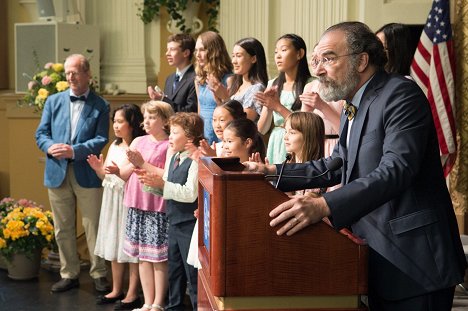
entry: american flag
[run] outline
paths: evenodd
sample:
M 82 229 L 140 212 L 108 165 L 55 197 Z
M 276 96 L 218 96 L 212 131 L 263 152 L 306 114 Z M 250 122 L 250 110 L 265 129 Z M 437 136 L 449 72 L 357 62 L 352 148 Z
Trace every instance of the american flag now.
M 411 67 L 411 75 L 422 89 L 426 95 L 430 104 L 434 121 L 437 131 L 445 177 L 449 173 L 455 161 L 457 148 L 456 143 L 455 108 L 455 84 L 454 80 L 455 72 L 455 67 L 454 52 L 450 19 L 449 0 L 434 0 L 418 45 L 414 57 Z

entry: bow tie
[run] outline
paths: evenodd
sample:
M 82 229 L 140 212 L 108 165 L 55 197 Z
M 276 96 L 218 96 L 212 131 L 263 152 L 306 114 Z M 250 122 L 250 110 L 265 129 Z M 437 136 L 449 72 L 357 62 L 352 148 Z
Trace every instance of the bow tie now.
M 71 102 L 80 101 L 86 101 L 86 97 L 83 95 L 79 97 L 73 96 L 71 94 L 70 99 Z
M 357 107 L 355 106 L 350 102 L 345 102 L 343 105 L 344 112 L 350 122 L 353 119 L 357 112 Z

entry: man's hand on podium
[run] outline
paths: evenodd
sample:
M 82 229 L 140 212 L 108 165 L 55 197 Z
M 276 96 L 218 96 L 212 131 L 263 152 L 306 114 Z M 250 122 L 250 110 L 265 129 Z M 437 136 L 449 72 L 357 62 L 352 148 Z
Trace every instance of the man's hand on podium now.
M 277 234 L 281 235 L 285 233 L 289 236 L 301 230 L 309 225 L 321 221 L 321 219 L 330 215 L 330 210 L 324 198 L 320 196 L 318 197 L 314 197 L 307 194 L 295 196 L 291 199 L 279 205 L 269 213 L 269 216 L 273 218 L 270 223 L 270 226 L 274 227 L 284 222 L 283 226 L 277 230 Z

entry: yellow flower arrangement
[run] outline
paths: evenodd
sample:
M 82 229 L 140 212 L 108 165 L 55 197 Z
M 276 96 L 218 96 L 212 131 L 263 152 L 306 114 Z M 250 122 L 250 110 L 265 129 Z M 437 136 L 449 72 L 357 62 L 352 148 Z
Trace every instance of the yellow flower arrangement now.
M 20 102 L 21 105 L 34 106 L 36 111 L 42 111 L 47 98 L 51 95 L 65 90 L 69 88 L 68 81 L 67 83 L 63 64 L 49 62 L 33 76 L 28 84 L 28 90 L 26 94 Z
M 38 71 L 31 77 L 24 73 L 22 74 L 30 79 L 28 86 L 28 90 L 23 98 L 18 101 L 18 105 L 23 106 L 32 106 L 35 108 L 35 112 L 42 112 L 46 101 L 49 96 L 59 92 L 65 91 L 69 88 L 64 69 L 64 65 L 61 63 L 56 63 L 48 62 L 41 68 L 37 62 Z M 90 84 L 90 89 L 94 91 L 98 90 L 98 82 L 93 78 Z M 33 53 L 36 61 L 38 56 Z
M 0 254 L 9 259 L 15 253 L 23 253 L 28 256 L 32 256 L 34 250 L 41 249 L 50 246 L 54 243 L 54 230 L 52 213 L 49 211 L 44 211 L 42 207 L 38 205 L 34 202 L 23 199 L 18 201 L 10 198 L 5 198 L 0 203 Z

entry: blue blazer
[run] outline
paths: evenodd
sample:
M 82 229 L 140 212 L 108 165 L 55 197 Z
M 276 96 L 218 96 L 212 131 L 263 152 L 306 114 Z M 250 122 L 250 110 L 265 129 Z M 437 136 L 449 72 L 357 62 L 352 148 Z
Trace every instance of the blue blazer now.
M 86 161 L 88 155 L 92 154 L 99 155 L 108 141 L 109 121 L 109 104 L 102 98 L 91 91 L 82 110 L 77 126 L 75 137 L 72 140 L 70 136 L 71 131 L 70 116 L 70 93 L 68 90 L 63 92 L 51 95 L 47 100 L 43 110 L 41 120 L 36 132 L 36 142 L 38 146 L 46 155 L 46 160 L 44 178 L 44 185 L 49 188 L 56 188 L 60 186 L 64 180 L 66 175 L 68 160 L 66 159 L 59 160 L 47 154 L 48 147 L 56 143 L 63 143 L 70 144 L 73 148 L 75 157 L 73 163 L 73 167 L 76 179 L 79 185 L 86 188 L 101 187 L 102 182 Z
M 369 290 L 377 291 L 381 296 L 390 299 L 401 299 L 449 287 L 462 282 L 467 264 L 461 243 L 452 204 L 442 171 L 437 137 L 428 101 L 416 83 L 403 77 L 378 71 L 366 88 L 351 129 L 348 151 L 343 140 L 337 144 L 330 158 L 299 164 L 286 165 L 282 175 L 301 175 L 314 176 L 326 170 L 326 163 L 337 156 L 343 158 L 344 164 L 340 171 L 306 182 L 302 180 L 283 178 L 279 187 L 285 191 L 304 188 L 315 188 L 343 183 L 343 187 L 323 195 L 331 211 L 331 219 L 336 229 L 348 227 L 358 236 L 366 240 L 370 248 L 369 263 Z M 341 133 L 346 119 L 342 113 L 341 120 Z

